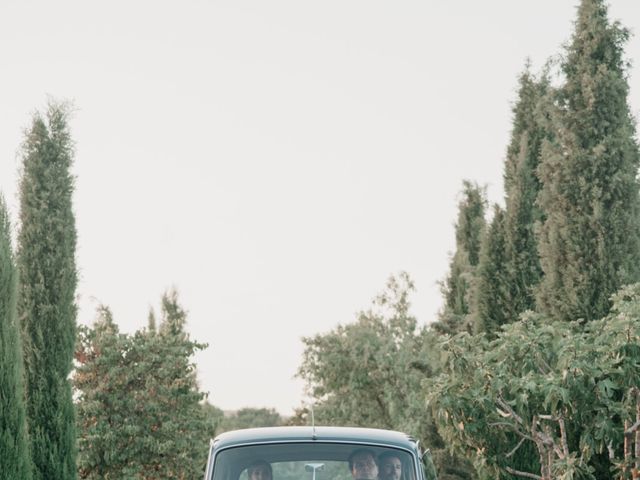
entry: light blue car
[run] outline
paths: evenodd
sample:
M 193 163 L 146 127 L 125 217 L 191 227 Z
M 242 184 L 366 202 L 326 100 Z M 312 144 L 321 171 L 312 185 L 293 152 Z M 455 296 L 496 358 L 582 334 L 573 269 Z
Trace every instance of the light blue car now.
M 341 427 L 273 427 L 241 430 L 226 432 L 212 440 L 204 480 L 436 480 L 433 467 L 429 453 L 421 450 L 418 441 L 406 434 L 400 432 L 376 429 Z

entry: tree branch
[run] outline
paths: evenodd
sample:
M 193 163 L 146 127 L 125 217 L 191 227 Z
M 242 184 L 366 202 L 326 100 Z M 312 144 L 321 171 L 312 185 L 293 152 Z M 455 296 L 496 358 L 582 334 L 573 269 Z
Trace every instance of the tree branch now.
M 505 470 L 510 474 L 526 478 L 528 478 L 536 480 L 544 480 L 543 477 L 533 474 L 516 470 L 513 469 L 509 467 L 505 467 Z
M 496 399 L 496 401 L 499 405 L 503 409 L 509 413 L 519 424 L 524 425 L 524 422 L 522 418 L 518 415 L 515 412 L 509 404 L 505 402 L 503 398 L 499 395 Z
M 625 436 L 630 436 L 634 433 L 640 429 L 640 420 L 638 420 L 624 432 Z
M 492 427 L 501 426 L 508 427 L 515 433 L 521 437 L 526 440 L 535 441 L 532 437 L 523 432 L 518 429 L 516 425 L 506 422 L 495 422 L 487 424 Z
M 565 424 L 564 419 L 562 416 L 558 418 L 558 423 L 560 428 L 561 438 L 562 449 L 564 453 L 564 458 L 567 458 L 569 455 L 569 450 L 568 445 Z
M 508 458 L 515 454 L 516 452 L 524 442 L 527 439 L 524 435 L 523 437 L 520 441 L 515 448 L 506 455 L 506 458 Z

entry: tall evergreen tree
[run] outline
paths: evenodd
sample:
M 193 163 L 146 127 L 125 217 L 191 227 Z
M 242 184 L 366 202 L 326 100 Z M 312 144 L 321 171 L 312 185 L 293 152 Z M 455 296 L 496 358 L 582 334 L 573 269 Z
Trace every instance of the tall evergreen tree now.
M 20 334 L 16 311 L 16 273 L 11 245 L 9 220 L 4 199 L 0 196 L 0 393 L 0 470 L 3 478 L 26 480 L 31 479 L 31 461 L 26 426 L 26 416 L 24 400 L 23 364 Z
M 536 173 L 539 164 L 540 152 L 543 140 L 549 137 L 541 101 L 550 90 L 549 82 L 546 73 L 539 81 L 531 74 L 528 65 L 525 72 L 520 76 L 518 98 L 513 109 L 513 126 L 510 143 L 507 150 L 504 173 L 505 201 L 505 216 L 504 220 L 505 238 L 505 253 L 507 260 L 508 287 L 506 302 L 510 309 L 501 314 L 509 316 L 512 322 L 520 312 L 535 309 L 535 288 L 540 281 L 542 272 L 538 255 L 538 247 L 535 232 L 536 225 L 542 220 L 542 213 L 536 201 L 541 186 Z
M 456 250 L 450 262 L 450 272 L 442 287 L 442 291 L 445 302 L 438 321 L 433 324 L 433 328 L 442 333 L 456 333 L 469 328 L 467 317 L 471 311 L 471 297 L 476 268 L 479 260 L 481 242 L 485 227 L 486 194 L 483 188 L 468 181 L 463 182 L 463 197 L 458 206 L 458 216 L 455 228 L 456 234 Z
M 634 139 L 635 127 L 627 103 L 628 88 L 622 47 L 629 34 L 616 23 L 610 24 L 607 17 L 607 9 L 603 0 L 581 0 L 575 25 L 575 30 L 562 67 L 566 80 L 556 95 L 556 108 L 552 115 L 554 138 L 543 145 L 539 174 L 543 184 L 538 200 L 546 216 L 541 231 L 539 251 L 544 276 L 537 292 L 539 309 L 556 319 L 593 319 L 605 316 L 610 308 L 609 298 L 620 286 L 637 280 L 640 263 L 638 184 L 637 177 L 639 161 L 638 147 Z
M 72 208 L 73 179 L 70 172 L 73 150 L 68 125 L 67 107 L 60 104 L 50 104 L 45 116 L 36 113 L 23 145 L 23 161 L 20 185 L 20 216 L 21 224 L 18 240 L 18 270 L 19 274 L 18 313 L 22 326 L 26 377 L 27 413 L 35 480 L 64 480 L 76 478 L 76 452 L 75 423 L 71 387 L 68 377 L 72 367 L 76 329 L 76 315 L 75 294 L 77 279 L 75 259 L 76 237 L 75 221 Z
M 505 212 L 498 205 L 494 205 L 494 216 L 482 243 L 477 273 L 476 290 L 474 294 L 474 303 L 473 322 L 474 332 L 479 333 L 483 332 L 491 335 L 498 330 L 501 325 L 514 320 L 517 315 L 510 301 L 509 295 L 510 279 L 507 271 L 508 265 L 505 246 Z

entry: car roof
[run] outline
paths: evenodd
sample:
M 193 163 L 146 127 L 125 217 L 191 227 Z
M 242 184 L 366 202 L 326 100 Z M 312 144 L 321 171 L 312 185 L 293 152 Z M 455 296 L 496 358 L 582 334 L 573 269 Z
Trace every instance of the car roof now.
M 267 443 L 308 442 L 332 442 L 366 444 L 394 447 L 412 450 L 416 450 L 417 444 L 415 439 L 404 433 L 396 431 L 377 429 L 351 427 L 292 426 L 288 427 L 269 427 L 238 430 L 222 433 L 213 440 L 213 446 L 216 450 L 224 448 L 245 445 Z

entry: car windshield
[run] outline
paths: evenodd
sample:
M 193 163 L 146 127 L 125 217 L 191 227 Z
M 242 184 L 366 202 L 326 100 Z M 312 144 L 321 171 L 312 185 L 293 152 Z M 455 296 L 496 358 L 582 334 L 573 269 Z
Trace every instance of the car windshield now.
M 329 443 L 312 442 L 308 443 L 284 443 L 234 447 L 220 451 L 215 458 L 213 480 L 416 480 L 415 466 L 410 453 L 398 449 L 340 443 Z

